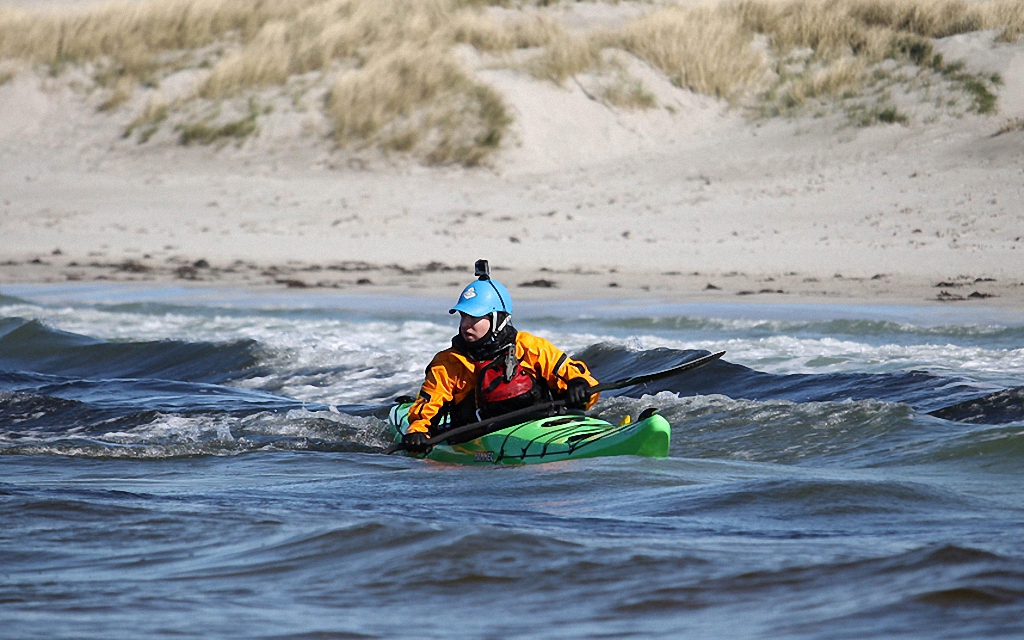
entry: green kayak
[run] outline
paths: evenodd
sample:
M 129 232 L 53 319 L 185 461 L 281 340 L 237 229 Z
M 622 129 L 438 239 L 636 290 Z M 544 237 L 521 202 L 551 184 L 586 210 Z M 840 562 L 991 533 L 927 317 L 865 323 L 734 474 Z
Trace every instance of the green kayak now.
M 669 423 L 651 410 L 646 410 L 637 421 L 616 425 L 587 415 L 559 415 L 525 422 L 498 430 L 478 438 L 457 444 L 442 443 L 434 447 L 426 457 L 441 462 L 468 464 L 527 464 L 603 456 L 634 455 L 653 457 L 664 457 L 668 455 L 671 431 Z M 408 426 L 408 411 L 410 403 L 394 406 L 389 413 L 389 428 L 395 442 L 399 442 Z

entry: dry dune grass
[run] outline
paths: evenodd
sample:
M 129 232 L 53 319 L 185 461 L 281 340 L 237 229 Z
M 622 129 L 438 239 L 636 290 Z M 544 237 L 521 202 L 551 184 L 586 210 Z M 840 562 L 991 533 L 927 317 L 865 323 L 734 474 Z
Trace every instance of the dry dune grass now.
M 449 35 L 456 42 L 468 44 L 483 52 L 504 52 L 512 50 L 546 46 L 558 39 L 565 37 L 565 31 L 559 23 L 549 16 L 541 15 L 531 16 L 525 19 L 509 21 L 497 21 L 487 17 L 476 11 L 463 11 L 456 15 L 448 28 Z
M 735 101 L 747 97 L 758 88 L 769 113 L 789 112 L 814 99 L 831 99 L 860 92 L 871 79 L 873 67 L 887 58 L 942 74 L 963 90 L 977 94 L 975 110 L 985 111 L 991 107 L 993 82 L 944 67 L 939 59 L 932 57 L 930 39 L 987 28 L 999 29 L 999 39 L 1011 41 L 1019 36 L 1024 15 L 1024 3 L 1019 0 L 997 0 L 969 4 L 960 0 L 736 0 L 708 6 L 670 6 L 654 10 L 613 33 L 599 32 L 580 37 L 557 33 L 545 52 L 528 68 L 536 76 L 562 82 L 566 77 L 601 66 L 600 47 L 623 48 L 664 72 L 677 86 Z
M 140 83 L 158 87 L 162 79 L 181 69 L 207 69 L 187 101 L 250 100 L 255 93 L 286 85 L 296 76 L 316 72 L 328 96 L 324 104 L 337 144 L 377 147 L 413 153 L 429 162 L 477 164 L 498 146 L 511 119 L 496 92 L 474 80 L 453 52 L 456 45 L 468 45 L 503 64 L 561 84 L 581 72 L 607 73 L 605 49 L 625 50 L 662 71 L 678 86 L 735 101 L 755 95 L 784 109 L 857 92 L 870 80 L 873 66 L 888 58 L 941 74 L 984 97 L 989 81 L 974 79 L 933 57 L 929 39 L 985 28 L 997 29 L 1000 40 L 1014 41 L 1024 29 L 1024 1 L 1008 0 L 728 0 L 716 5 L 645 6 L 645 14 L 617 29 L 568 32 L 558 20 L 558 11 L 541 8 L 519 11 L 510 0 L 156 0 L 57 10 L 0 9 L 0 59 L 46 65 L 53 73 L 68 65 L 88 65 L 107 94 L 99 108 L 113 111 L 129 100 Z M 612 103 L 652 106 L 640 84 L 618 77 Z M 163 102 L 141 121 L 159 124 L 181 104 Z
M 265 0 L 255 3 L 244 0 L 174 0 L 55 11 L 0 10 L 0 57 L 47 65 L 56 72 L 64 65 L 90 63 L 96 68 L 96 80 L 112 89 L 101 109 L 114 109 L 130 97 L 132 88 L 141 81 L 156 85 L 160 77 L 186 67 L 210 66 L 210 70 L 192 97 L 216 102 L 267 87 L 284 85 L 293 76 L 313 71 L 340 76 L 330 93 L 326 111 L 335 119 L 334 139 L 343 144 L 358 142 L 414 152 L 432 162 L 478 163 L 499 144 L 509 119 L 497 93 L 471 80 L 451 54 L 451 45 L 482 30 L 474 11 L 460 0 Z M 495 31 L 510 43 L 496 46 L 529 46 L 549 40 L 550 23 L 539 22 Z M 143 122 L 159 122 L 166 118 L 166 107 L 134 120 L 129 133 Z M 214 50 L 205 56 L 195 53 L 213 44 Z
M 731 98 L 764 75 L 764 59 L 752 46 L 752 35 L 736 17 L 731 6 L 716 7 L 669 8 L 640 19 L 625 27 L 619 35 L 618 44 L 666 73 L 674 83 L 699 93 Z
M 990 4 L 984 11 L 984 27 L 1000 29 L 998 39 L 1004 42 L 1015 42 L 1024 30 L 1024 7 L 1018 0 L 1004 0 Z
M 1012 25 L 1024 18 L 1024 4 L 1016 0 L 1000 0 L 968 4 L 960 0 L 790 0 L 775 2 L 763 0 L 744 0 L 732 6 L 747 29 L 768 36 L 775 63 L 772 68 L 777 81 L 769 92 L 783 109 L 802 106 L 809 98 L 826 97 L 831 98 L 859 91 L 870 81 L 872 67 L 887 59 L 916 66 L 934 74 L 942 75 L 957 88 L 974 95 L 974 111 L 985 112 L 994 109 L 993 79 L 966 75 L 957 67 L 948 66 L 932 52 L 931 39 L 987 28 L 998 28 L 1002 39 L 1015 39 Z M 794 64 L 793 53 L 807 52 L 801 64 Z
M 244 40 L 253 37 L 268 21 L 293 17 L 297 7 L 312 4 L 317 0 L 266 0 L 255 4 L 229 0 L 170 0 L 162 2 L 151 2 L 30 11 L 7 8 L 0 9 L 0 52 L 5 57 L 13 57 L 51 65 L 108 59 L 130 73 L 146 73 L 161 63 L 156 57 L 166 52 L 191 50 L 212 43 L 231 33 Z
M 852 53 L 876 58 L 886 53 L 886 40 L 897 32 L 930 38 L 939 38 L 985 28 L 1000 28 L 1002 39 L 1015 39 L 1011 26 L 1024 18 L 1024 4 L 1016 0 L 999 0 L 969 4 L 961 0 L 779 0 L 741 0 L 730 6 L 748 29 L 771 36 L 773 49 L 780 51 L 809 46 L 819 57 L 830 57 Z
M 602 66 L 601 45 L 594 37 L 568 35 L 563 33 L 558 35 L 544 50 L 525 65 L 526 70 L 537 78 L 550 80 L 560 85 L 570 77 Z
M 248 88 L 284 83 L 290 75 L 326 69 L 335 61 L 352 58 L 361 63 L 370 62 L 382 52 L 391 51 L 400 46 L 429 48 L 442 43 L 444 29 L 457 3 L 446 0 L 328 0 L 300 9 L 288 18 L 269 21 L 250 38 L 244 39 L 242 46 L 217 64 L 200 92 L 207 97 L 225 97 Z
M 335 123 L 333 138 L 340 144 L 377 145 L 388 150 L 412 152 L 433 163 L 478 164 L 499 145 L 509 121 L 500 99 L 494 91 L 472 81 L 451 55 L 450 47 L 464 32 L 469 15 L 460 10 L 459 3 L 448 0 L 332 0 L 309 5 L 290 18 L 268 21 L 254 36 L 218 62 L 198 90 L 200 97 L 215 99 L 232 97 L 254 88 L 285 84 L 291 76 L 315 71 L 326 72 L 339 61 L 347 61 L 356 68 L 340 75 L 330 91 L 325 110 Z M 460 16 L 461 33 L 450 28 L 453 15 Z
M 494 90 L 471 80 L 462 68 L 440 49 L 427 49 L 405 45 L 373 58 L 369 63 L 352 73 L 342 75 L 331 90 L 327 108 L 336 123 L 334 137 L 340 144 L 372 140 L 387 149 L 410 152 L 426 143 L 425 158 L 432 163 L 457 162 L 466 165 L 479 164 L 487 154 L 500 144 L 508 119 L 500 99 Z

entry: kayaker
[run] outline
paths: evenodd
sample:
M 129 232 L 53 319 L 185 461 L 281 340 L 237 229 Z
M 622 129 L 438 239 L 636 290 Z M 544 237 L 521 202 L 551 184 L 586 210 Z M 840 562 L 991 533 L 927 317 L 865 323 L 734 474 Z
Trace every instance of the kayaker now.
M 406 449 L 420 454 L 430 449 L 425 440 L 445 428 L 451 428 L 510 412 L 553 399 L 564 399 L 568 409 L 587 410 L 598 400 L 598 394 L 589 394 L 589 388 L 598 384 L 584 363 L 570 358 L 547 340 L 515 329 L 511 323 L 512 301 L 508 290 L 499 282 L 490 278 L 487 261 L 481 260 L 476 263 L 477 280 L 465 287 L 456 304 L 448 313 L 461 315 L 459 332 L 452 340 L 452 347 L 436 354 L 426 369 L 425 380 L 416 399 L 409 409 L 409 427 L 402 441 Z M 442 426 L 440 421 L 448 416 L 451 420 Z

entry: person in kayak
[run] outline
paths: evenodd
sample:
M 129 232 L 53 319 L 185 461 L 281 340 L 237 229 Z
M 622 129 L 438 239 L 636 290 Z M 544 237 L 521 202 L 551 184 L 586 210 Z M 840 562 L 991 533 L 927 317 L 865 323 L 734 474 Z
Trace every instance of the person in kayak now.
M 435 355 L 426 369 L 424 382 L 408 413 L 409 428 L 401 440 L 405 448 L 416 453 L 428 452 L 427 438 L 446 429 L 497 416 L 553 399 L 564 399 L 568 409 L 587 410 L 597 402 L 598 394 L 591 395 L 589 388 L 598 384 L 585 363 L 570 358 L 547 340 L 515 329 L 511 323 L 512 301 L 508 290 L 499 282 L 490 278 L 487 261 L 481 260 L 476 263 L 477 280 L 466 287 L 449 313 L 461 315 L 459 332 L 452 340 L 452 347 Z

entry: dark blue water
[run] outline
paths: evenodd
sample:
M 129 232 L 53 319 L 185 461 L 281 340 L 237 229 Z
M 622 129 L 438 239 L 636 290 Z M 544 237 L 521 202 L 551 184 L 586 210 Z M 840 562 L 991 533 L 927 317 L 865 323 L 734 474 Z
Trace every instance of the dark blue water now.
M 549 338 L 587 360 L 602 381 L 665 368 L 700 352 L 726 349 L 725 360 L 699 371 L 602 398 L 595 412 L 611 421 L 656 405 L 674 426 L 669 459 L 609 458 L 513 468 L 458 467 L 380 454 L 389 399 L 415 389 L 430 354 L 445 346 L 453 330 L 443 301 L 245 294 L 200 295 L 169 289 L 19 287 L 0 299 L 0 636 L 6 638 L 213 637 L 249 638 L 508 637 L 969 638 L 1024 637 L 1024 392 L 1024 324 L 1007 315 L 887 308 L 614 305 L 525 305 L 517 325 Z

